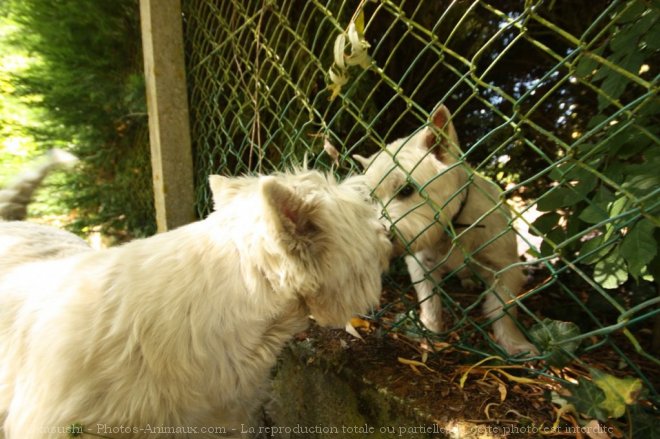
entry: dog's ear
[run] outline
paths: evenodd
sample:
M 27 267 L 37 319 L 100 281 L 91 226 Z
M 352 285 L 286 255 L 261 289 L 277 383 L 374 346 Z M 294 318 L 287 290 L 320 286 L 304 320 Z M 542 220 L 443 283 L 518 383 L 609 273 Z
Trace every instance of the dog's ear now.
M 209 175 L 209 183 L 211 190 L 213 198 L 214 203 L 214 207 L 216 210 L 218 206 L 222 204 L 223 195 L 226 191 L 229 184 L 230 179 L 226 177 L 218 175 Z
M 358 162 L 363 168 L 365 170 L 368 168 L 371 162 L 371 158 L 366 158 L 358 154 L 353 154 L 352 156 L 354 160 Z
M 289 244 L 304 241 L 316 233 L 318 230 L 314 222 L 316 207 L 315 203 L 302 199 L 294 190 L 273 177 L 262 177 L 260 182 L 262 195 L 265 203 L 267 219 L 274 228 L 275 233 L 280 237 L 288 240 L 293 239 Z
M 433 111 L 430 118 L 430 126 L 424 129 L 425 140 L 424 138 L 425 145 L 428 149 L 435 148 L 434 153 L 438 159 L 444 162 L 455 161 L 460 154 L 458 136 L 451 119 L 452 117 L 450 112 L 445 105 L 439 104 Z

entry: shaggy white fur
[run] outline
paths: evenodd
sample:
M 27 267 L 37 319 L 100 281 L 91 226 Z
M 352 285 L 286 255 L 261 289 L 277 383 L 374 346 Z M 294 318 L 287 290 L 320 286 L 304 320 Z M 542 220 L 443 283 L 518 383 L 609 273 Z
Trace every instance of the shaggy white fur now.
M 515 234 L 510 227 L 511 221 L 509 209 L 501 199 L 501 192 L 493 182 L 478 174 L 461 161 L 457 135 L 447 108 L 441 104 L 432 114 L 431 123 L 407 137 L 394 141 L 383 150 L 368 158 L 356 155 L 355 159 L 363 165 L 370 185 L 383 206 L 383 212 L 398 240 L 396 247 L 399 253 L 408 248 L 411 253 L 405 259 L 421 308 L 420 319 L 428 329 L 439 333 L 443 327 L 441 299 L 433 290 L 444 274 L 458 269 L 458 276 L 468 284 L 475 273 L 489 285 L 489 293 L 485 295 L 484 312 L 487 318 L 499 318 L 493 323 L 494 338 L 510 354 L 525 352 L 537 353 L 536 348 L 528 342 L 517 326 L 515 320 L 516 308 L 507 306 L 523 288 L 525 278 L 519 263 Z M 453 229 L 454 239 L 446 232 Z M 508 310 L 503 314 L 505 303 Z
M 6 188 L 0 189 L 0 220 L 24 220 L 27 215 L 27 207 L 32 199 L 34 193 L 39 187 L 48 174 L 55 169 L 60 168 L 72 168 L 78 161 L 77 157 L 61 149 L 55 148 L 50 150 L 34 164 L 32 168 L 24 172 L 15 180 L 9 184 Z
M 216 210 L 206 219 L 169 232 L 107 250 L 91 251 L 69 234 L 26 223 L 0 223 L 0 416 L 4 416 L 4 430 L 7 439 L 64 438 L 66 427 L 74 423 L 114 438 L 214 438 L 220 432 L 231 433 L 249 421 L 261 402 L 269 372 L 286 340 L 307 326 L 309 313 L 322 325 L 343 326 L 352 315 L 377 304 L 381 291 L 381 274 L 387 267 L 392 248 L 361 175 L 338 184 L 330 177 L 314 171 L 303 171 L 267 177 L 225 178 L 213 175 L 210 180 Z

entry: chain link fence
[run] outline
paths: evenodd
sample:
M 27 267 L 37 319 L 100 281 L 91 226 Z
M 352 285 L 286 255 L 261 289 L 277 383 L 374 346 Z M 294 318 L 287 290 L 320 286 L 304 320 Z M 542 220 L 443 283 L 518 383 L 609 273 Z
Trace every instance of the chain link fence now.
M 574 396 L 594 389 L 609 398 L 608 391 L 588 386 L 599 382 L 595 372 L 575 384 L 561 367 L 571 364 L 621 379 L 628 409 L 638 400 L 645 410 L 657 410 L 660 342 L 660 301 L 657 282 L 660 262 L 657 252 L 660 221 L 660 151 L 658 137 L 658 80 L 659 10 L 657 1 L 447 1 L 193 0 L 182 0 L 198 214 L 204 217 L 212 208 L 206 177 L 212 173 L 232 175 L 278 171 L 300 163 L 344 175 L 363 171 L 351 158 L 353 154 L 371 155 L 392 141 L 428 126 L 432 109 L 442 102 L 450 111 L 463 150 L 457 162 L 491 178 L 505 189 L 493 209 L 512 203 L 517 233 L 528 283 L 516 300 L 519 326 L 539 350 L 542 360 L 532 371 L 574 387 L 572 403 L 585 412 Z M 387 280 L 383 307 L 374 314 L 386 329 L 435 341 L 442 340 L 486 358 L 507 355 L 488 335 L 493 322 L 479 313 L 484 294 L 466 294 L 454 271 L 435 281 L 434 294 L 441 296 L 449 321 L 444 331 L 434 335 L 421 324 L 413 283 L 399 260 Z M 591 417 L 603 418 L 621 415 L 602 409 Z M 523 363 L 526 359 L 512 355 L 507 361 Z M 587 400 L 586 406 L 599 407 L 597 400 Z M 455 240 L 455 230 L 445 233 Z

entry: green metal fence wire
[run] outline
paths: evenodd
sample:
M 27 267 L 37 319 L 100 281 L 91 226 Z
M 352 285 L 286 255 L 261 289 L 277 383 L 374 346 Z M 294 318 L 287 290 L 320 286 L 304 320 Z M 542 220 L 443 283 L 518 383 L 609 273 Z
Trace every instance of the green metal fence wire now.
M 457 166 L 468 165 L 506 187 L 503 199 L 494 200 L 496 210 L 510 198 L 517 199 L 515 222 L 530 230 L 519 237 L 532 247 L 533 258 L 520 259 L 531 279 L 528 290 L 516 300 L 521 328 L 540 327 L 551 320 L 575 322 L 568 333 L 556 333 L 548 349 L 558 349 L 575 361 L 594 354 L 615 363 L 610 370 L 640 378 L 656 406 L 660 348 L 657 241 L 660 237 L 660 142 L 658 138 L 658 54 L 660 34 L 658 2 L 641 0 L 589 2 L 562 0 L 419 1 L 261 0 L 183 0 L 184 33 L 199 216 L 207 215 L 212 204 L 206 181 L 208 174 L 268 173 L 303 163 L 343 175 L 360 171 L 350 157 L 355 153 L 368 155 L 427 124 L 429 113 L 439 101 L 451 108 L 463 150 Z M 488 338 L 489 323 L 477 312 L 484 294 L 466 298 L 452 271 L 436 287 L 453 322 L 444 334 L 432 335 L 421 326 L 411 283 L 396 265 L 387 281 L 386 303 L 374 316 L 388 321 L 392 329 L 439 339 L 458 331 L 456 345 L 484 356 L 505 354 Z M 364 66 L 336 66 L 336 37 L 347 34 L 351 22 L 364 36 L 368 58 Z M 340 153 L 336 160 L 323 149 L 329 141 Z

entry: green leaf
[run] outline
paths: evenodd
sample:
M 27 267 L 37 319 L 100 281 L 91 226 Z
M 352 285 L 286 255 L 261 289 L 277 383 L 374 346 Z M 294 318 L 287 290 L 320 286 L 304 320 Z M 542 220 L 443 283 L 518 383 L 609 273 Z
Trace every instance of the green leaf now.
M 601 111 L 606 108 L 618 99 L 623 93 L 626 87 L 630 83 L 626 77 L 613 73 L 606 77 L 601 86 L 601 90 L 603 91 L 604 95 L 599 94 L 597 99 L 598 103 L 598 111 Z
M 555 210 L 561 207 L 568 207 L 580 201 L 580 197 L 576 193 L 574 189 L 569 187 L 557 186 L 540 198 L 539 198 L 537 206 L 538 210 L 546 212 Z
M 655 414 L 647 413 L 643 408 L 638 405 L 630 406 L 631 421 L 632 433 L 631 438 L 660 439 L 660 418 Z
M 614 218 L 620 215 L 625 212 L 629 204 L 629 200 L 625 197 L 621 196 L 614 201 L 609 205 L 609 217 Z
M 571 322 L 565 322 L 548 319 L 544 319 L 541 323 L 534 325 L 529 331 L 530 338 L 541 348 L 544 355 L 550 355 L 545 359 L 549 365 L 557 367 L 564 367 L 572 360 L 572 356 L 578 348 L 581 342 L 580 340 L 565 342 L 563 341 L 580 335 L 580 331 L 578 326 Z
M 605 115 L 601 114 L 598 114 L 592 117 L 587 125 L 587 129 L 592 129 L 599 125 L 608 119 L 609 118 Z
M 642 44 L 645 44 L 649 50 L 654 51 L 660 49 L 660 26 L 657 25 L 652 27 L 648 33 L 642 37 Z
M 648 219 L 642 219 L 632 227 L 630 229 L 622 241 L 620 248 L 620 254 L 626 261 L 631 275 L 637 280 L 642 273 L 643 268 L 653 260 L 657 253 L 657 244 L 654 237 L 655 226 Z
M 577 64 L 575 70 L 575 75 L 580 78 L 585 79 L 594 72 L 597 68 L 599 64 L 595 59 L 588 57 L 582 56 L 580 60 Z
M 566 241 L 568 237 L 565 231 L 561 228 L 557 227 L 545 235 L 542 243 L 540 251 L 542 256 L 546 256 L 555 255 L 558 251 L 557 247 L 561 247 L 561 244 Z
M 548 212 L 538 217 L 533 223 L 533 227 L 530 228 L 529 232 L 536 236 L 543 236 L 545 235 L 555 228 L 558 224 L 560 216 L 557 212 Z
M 623 24 L 632 21 L 637 20 L 642 13 L 644 12 L 645 8 L 645 4 L 642 2 L 631 2 L 625 11 L 618 17 L 617 22 Z
M 660 187 L 660 173 L 657 172 L 660 167 L 660 156 L 655 155 L 649 150 L 645 155 L 645 162 L 640 164 L 629 164 L 623 168 L 625 178 L 622 186 L 635 195 L 641 198 L 651 193 Z
M 578 218 L 588 224 L 597 224 L 608 219 L 607 206 L 602 203 L 600 204 L 593 202 L 583 209 Z
M 638 378 L 631 377 L 619 378 L 613 376 L 595 369 L 590 369 L 591 376 L 594 384 L 598 386 L 603 392 L 605 396 L 604 400 L 598 403 L 599 408 L 603 410 L 610 416 L 617 419 L 625 414 L 626 405 L 630 405 L 635 403 L 643 389 L 642 381 Z
M 565 174 L 566 176 L 566 170 L 569 165 L 569 163 L 563 163 L 553 168 L 548 174 L 550 178 L 556 181 L 565 181 L 566 179 Z
M 604 391 L 599 387 L 589 380 L 584 378 L 578 378 L 578 384 L 567 384 L 566 387 L 572 394 L 565 397 L 566 401 L 573 405 L 578 412 L 588 417 L 603 420 L 607 419 L 609 413 L 600 407 L 600 404 L 604 402 L 606 398 Z
M 628 31 L 626 32 L 621 32 L 615 33 L 610 43 L 610 47 L 613 51 L 617 52 L 622 51 L 635 50 L 637 46 L 640 36 L 640 32 L 634 32 Z
M 614 289 L 628 280 L 628 273 L 625 261 L 620 255 L 616 247 L 614 251 L 613 251 L 595 265 L 593 277 L 596 282 L 604 288 L 609 289 Z
M 599 235 L 585 242 L 579 250 L 579 254 L 581 258 L 581 263 L 586 264 L 591 264 L 595 263 L 607 255 L 607 254 L 611 249 L 613 244 L 603 245 L 605 241 L 603 235 Z
M 578 199 L 582 200 L 595 188 L 599 181 L 599 178 L 595 175 L 585 170 L 585 172 L 580 177 L 577 184 L 574 186 L 574 190 L 576 191 Z

